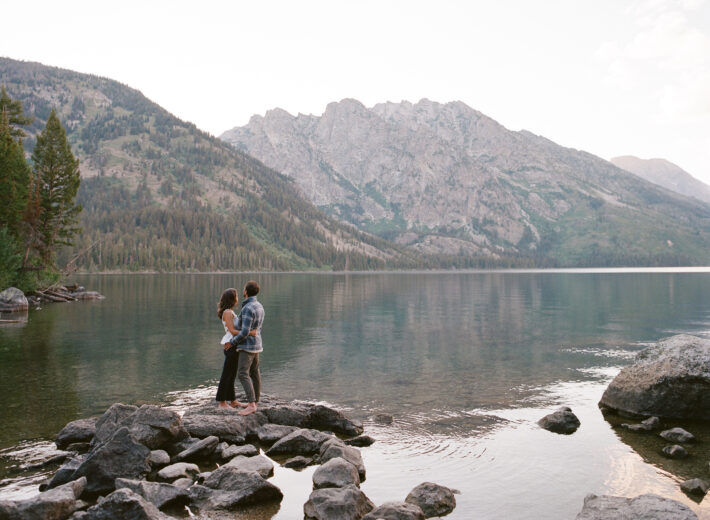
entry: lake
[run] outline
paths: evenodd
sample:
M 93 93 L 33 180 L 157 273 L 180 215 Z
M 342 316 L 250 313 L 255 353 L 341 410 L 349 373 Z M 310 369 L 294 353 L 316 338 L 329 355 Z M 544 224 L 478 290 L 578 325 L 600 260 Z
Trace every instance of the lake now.
M 632 496 L 651 491 L 680 501 L 694 509 L 701 519 L 710 519 L 710 498 L 698 505 L 679 491 L 678 482 L 691 477 L 709 478 L 710 430 L 707 425 L 687 425 L 700 438 L 688 462 L 669 461 L 657 455 L 663 445 L 655 436 L 628 435 L 603 418 L 596 405 L 609 381 L 640 350 L 658 339 L 681 332 L 710 338 L 710 269 L 364 273 L 86 275 L 73 277 L 77 282 L 106 296 L 104 301 L 46 305 L 30 312 L 26 327 L 0 327 L 0 499 L 31 495 L 47 473 L 19 474 L 15 468 L 51 453 L 51 439 L 70 420 L 102 413 L 111 403 L 170 403 L 176 407 L 214 393 L 223 357 L 219 341 L 224 331 L 216 315 L 216 303 L 225 287 L 242 287 L 250 277 L 260 281 L 266 314 L 262 368 L 265 394 L 329 403 L 364 421 L 366 430 L 378 442 L 362 451 L 368 474 L 361 488 L 375 504 L 402 499 L 419 482 L 432 481 L 460 490 L 451 519 L 574 519 L 588 493 Z M 283 489 L 285 498 L 273 519 L 302 518 L 302 507 L 310 492 L 313 467 L 300 472 L 279 467 L 272 481 Z M 570 437 L 541 430 L 534 422 L 563 404 L 572 407 L 583 426 Z M 380 412 L 394 416 L 392 425 L 377 425 L 371 418 Z

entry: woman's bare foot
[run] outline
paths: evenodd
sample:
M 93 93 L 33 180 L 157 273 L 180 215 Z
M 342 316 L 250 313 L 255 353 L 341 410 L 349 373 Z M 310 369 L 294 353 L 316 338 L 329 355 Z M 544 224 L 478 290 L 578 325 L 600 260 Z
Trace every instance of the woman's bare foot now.
M 218 408 L 223 409 L 231 409 L 231 406 L 225 401 L 221 402 L 219 402 L 218 407 Z
M 251 402 L 242 410 L 238 412 L 240 416 L 245 416 L 256 412 L 257 408 L 256 403 L 252 402 Z
M 232 401 L 228 404 L 233 408 L 242 407 L 242 408 L 246 408 L 248 405 L 245 403 L 240 402 L 236 400 Z

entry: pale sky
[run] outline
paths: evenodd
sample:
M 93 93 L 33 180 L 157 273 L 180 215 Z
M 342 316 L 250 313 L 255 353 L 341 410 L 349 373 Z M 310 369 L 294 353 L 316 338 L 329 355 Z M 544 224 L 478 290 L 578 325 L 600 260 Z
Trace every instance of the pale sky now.
M 424 97 L 441 102 L 460 100 L 514 130 L 526 129 L 566 146 L 585 150 L 607 159 L 619 155 L 665 158 L 710 184 L 710 0 L 600 0 L 340 1 L 336 0 L 230 1 L 60 1 L 5 2 L 0 33 L 0 56 L 33 61 L 112 78 L 135 88 L 182 119 L 216 135 L 235 126 L 246 124 L 251 116 L 279 106 L 292 113 L 321 114 L 329 102 L 354 97 L 369 106 L 386 101 L 417 101 Z

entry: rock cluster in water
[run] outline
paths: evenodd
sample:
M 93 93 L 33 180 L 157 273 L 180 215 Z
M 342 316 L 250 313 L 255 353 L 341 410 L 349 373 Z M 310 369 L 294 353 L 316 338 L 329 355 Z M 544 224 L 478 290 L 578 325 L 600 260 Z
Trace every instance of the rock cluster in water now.
M 0 292 L 0 312 L 19 312 L 28 310 L 30 305 L 38 305 L 42 303 L 58 302 L 56 303 L 86 300 L 101 300 L 105 297 L 96 291 L 88 291 L 83 287 L 76 284 L 72 285 L 55 287 L 55 288 L 32 291 L 26 295 L 19 289 L 12 287 L 6 289 Z
M 35 498 L 19 501 L 0 501 L 0 519 L 100 520 L 114 518 L 169 519 L 169 511 L 186 507 L 208 519 L 213 511 L 222 513 L 260 504 L 279 503 L 283 497 L 282 491 L 267 480 L 273 475 L 274 461 L 295 467 L 320 464 L 313 476 L 313 491 L 304 507 L 304 518 L 316 520 L 376 518 L 421 519 L 448 514 L 455 506 L 453 490 L 431 483 L 423 483 L 412 491 L 403 502 L 389 502 L 377 508 L 358 487 L 367 475 L 360 451 L 338 436 L 349 437 L 356 444 L 370 445 L 374 440 L 364 436 L 362 424 L 329 407 L 301 402 L 288 402 L 267 397 L 263 399 L 258 413 L 242 417 L 233 410 L 219 409 L 213 402 L 189 408 L 182 416 L 171 410 L 155 405 L 134 406 L 115 403 L 99 418 L 77 420 L 66 425 L 57 435 L 56 445 L 67 452 L 68 458 Z M 252 443 L 269 447 L 264 457 Z M 217 465 L 213 471 L 202 470 Z

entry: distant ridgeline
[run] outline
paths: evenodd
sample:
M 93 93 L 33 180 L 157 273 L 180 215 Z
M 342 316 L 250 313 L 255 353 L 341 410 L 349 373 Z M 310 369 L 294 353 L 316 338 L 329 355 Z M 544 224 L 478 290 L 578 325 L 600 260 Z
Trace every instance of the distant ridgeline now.
M 710 241 L 710 208 L 680 196 L 673 197 L 640 180 L 638 195 L 609 203 L 590 182 L 583 195 L 562 184 L 555 197 L 572 207 L 562 215 L 527 215 L 514 225 L 493 213 L 460 227 L 452 222 L 429 227 L 408 221 L 406 201 L 393 206 L 400 212 L 394 219 L 362 225 L 357 206 L 336 211 L 319 202 L 317 208 L 299 183 L 262 164 L 258 159 L 178 119 L 135 90 L 115 81 L 38 64 L 0 58 L 0 80 L 12 98 L 21 101 L 26 114 L 35 118 L 23 143 L 28 151 L 54 108 L 65 128 L 74 153 L 80 160 L 81 183 L 76 201 L 84 207 L 80 216 L 83 232 L 75 238 L 75 246 L 61 252 L 60 263 L 87 249 L 77 264 L 83 270 L 150 270 L 167 271 L 336 269 L 520 267 L 570 265 L 687 265 L 706 263 Z M 521 182 L 495 181 L 515 193 L 522 192 L 535 204 L 531 181 L 522 188 Z M 471 242 L 464 229 L 470 229 L 487 248 L 437 247 L 441 244 Z M 370 199 L 387 206 L 387 186 L 369 186 Z M 443 190 L 437 208 L 456 203 Z M 412 208 L 430 203 L 427 199 L 410 199 Z M 502 198 L 499 203 L 510 215 L 516 211 Z M 517 239 L 505 229 L 522 230 Z M 369 188 L 355 187 L 364 193 Z

